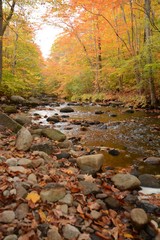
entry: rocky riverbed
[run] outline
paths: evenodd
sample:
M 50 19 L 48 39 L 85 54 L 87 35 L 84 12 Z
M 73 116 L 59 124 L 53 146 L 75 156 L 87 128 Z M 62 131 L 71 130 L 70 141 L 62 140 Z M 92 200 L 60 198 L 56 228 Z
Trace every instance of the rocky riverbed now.
M 32 123 L 31 119 L 25 112 L 18 121 L 15 115 L 9 115 L 2 112 L 0 114 L 0 169 L 1 173 L 0 178 L 0 239 L 11 240 L 25 240 L 29 239 L 56 240 L 98 240 L 102 239 L 113 240 L 141 239 L 148 240 L 152 239 L 156 240 L 160 239 L 160 180 L 159 175 L 144 174 L 140 174 L 136 168 L 132 167 L 118 169 L 107 166 L 103 170 L 104 155 L 95 148 L 91 148 L 82 146 L 78 138 L 73 138 L 69 139 L 65 134 L 52 127 L 46 127 Z M 145 159 L 145 163 L 159 166 L 160 162 L 160 157 L 151 156 Z M 24 112 L 24 105 L 18 105 L 19 115 L 22 108 Z M 150 194 L 145 194 L 145 190 L 150 190 Z

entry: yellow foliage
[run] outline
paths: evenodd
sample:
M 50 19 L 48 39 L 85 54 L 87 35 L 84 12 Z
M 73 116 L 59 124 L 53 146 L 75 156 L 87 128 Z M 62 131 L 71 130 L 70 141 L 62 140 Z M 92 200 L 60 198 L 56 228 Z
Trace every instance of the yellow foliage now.
M 37 203 L 40 199 L 40 197 L 38 193 L 34 191 L 31 192 L 27 195 L 26 200 L 30 201 L 28 200 L 30 200 L 34 203 Z

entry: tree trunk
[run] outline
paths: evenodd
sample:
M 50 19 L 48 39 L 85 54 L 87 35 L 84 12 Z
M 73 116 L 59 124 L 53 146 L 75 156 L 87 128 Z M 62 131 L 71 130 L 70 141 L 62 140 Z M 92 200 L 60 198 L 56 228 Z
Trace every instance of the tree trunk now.
M 0 84 L 1 86 L 2 78 L 2 47 L 3 39 L 2 41 L 3 35 L 3 13 L 2 0 L 0 0 Z
M 156 95 L 154 81 L 152 65 L 153 61 L 152 58 L 151 41 L 151 29 L 150 25 L 151 9 L 151 0 L 145 0 L 145 21 L 146 19 L 145 24 L 145 42 L 147 46 L 147 51 L 146 64 L 150 65 L 149 66 L 148 69 L 149 67 L 148 76 L 148 80 L 147 78 L 149 85 L 150 97 L 151 105 L 152 107 L 156 107 Z

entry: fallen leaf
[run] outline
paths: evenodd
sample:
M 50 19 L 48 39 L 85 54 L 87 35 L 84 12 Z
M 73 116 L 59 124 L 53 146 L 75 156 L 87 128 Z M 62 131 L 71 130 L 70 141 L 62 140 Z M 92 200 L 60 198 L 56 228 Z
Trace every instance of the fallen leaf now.
M 46 222 L 47 220 L 47 218 L 44 212 L 40 209 L 38 212 L 41 220 L 41 222 Z
M 84 180 L 90 182 L 94 182 L 95 180 L 92 176 L 92 175 L 85 174 L 84 176 Z
M 77 211 L 78 213 L 83 214 L 84 214 L 84 213 L 80 204 L 78 204 Z
M 131 234 L 127 233 L 124 233 L 124 237 L 126 238 L 130 238 L 133 239 L 134 238 Z
M 35 191 L 30 192 L 27 196 L 26 199 L 27 200 L 29 201 L 30 200 L 34 203 L 38 202 L 40 199 L 40 195 Z

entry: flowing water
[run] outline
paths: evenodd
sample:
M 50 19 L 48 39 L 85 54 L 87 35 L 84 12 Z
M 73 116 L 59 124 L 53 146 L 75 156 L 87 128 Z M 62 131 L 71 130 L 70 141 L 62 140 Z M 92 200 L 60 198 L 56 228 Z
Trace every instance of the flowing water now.
M 86 104 L 78 106 L 77 105 L 71 106 L 74 110 L 74 112 L 68 113 L 61 113 L 59 110 L 67 104 L 64 104 L 58 107 L 50 106 L 39 109 L 32 109 L 30 114 L 40 114 L 41 118 L 35 121 L 45 125 L 49 124 L 46 120 L 47 117 L 57 114 L 62 117 L 63 121 L 56 124 L 51 124 L 51 126 L 66 134 L 68 138 L 77 137 L 81 137 L 81 144 L 90 147 L 100 147 L 106 159 L 105 166 L 118 167 L 127 167 L 142 160 L 147 157 L 154 156 L 160 157 L 160 120 L 158 113 L 154 113 L 143 111 L 134 111 L 134 113 L 125 113 L 123 107 L 111 107 L 96 105 L 92 105 Z M 157 174 L 160 174 L 160 166 L 152 166 L 144 165 L 146 166 L 141 166 L 142 172 Z M 110 155 L 105 147 L 119 150 L 119 154 L 115 156 Z M 90 123 L 86 130 L 81 127 L 87 123 Z M 95 114 L 96 111 L 100 111 L 104 114 Z M 82 124 L 76 124 L 72 122 L 77 122 L 78 121 Z

